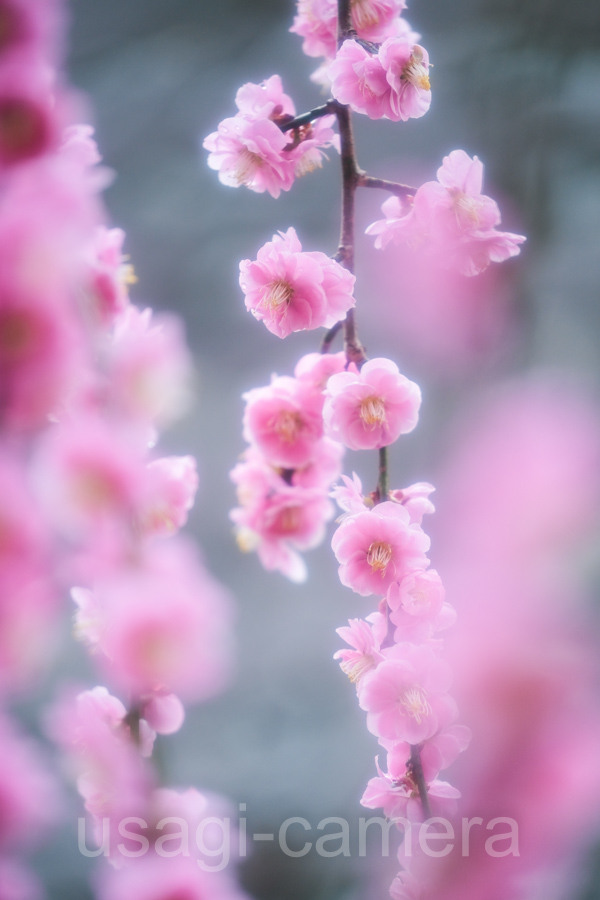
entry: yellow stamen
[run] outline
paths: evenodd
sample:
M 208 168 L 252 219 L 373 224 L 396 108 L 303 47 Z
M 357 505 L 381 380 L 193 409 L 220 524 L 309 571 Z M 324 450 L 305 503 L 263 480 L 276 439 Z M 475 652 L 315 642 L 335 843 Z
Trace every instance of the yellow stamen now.
M 282 280 L 278 280 L 268 284 L 264 290 L 261 302 L 262 306 L 272 311 L 278 311 L 280 308 L 288 306 L 295 291 L 288 282 Z
M 252 152 L 245 147 L 240 153 L 235 167 L 232 174 L 238 186 L 249 184 L 252 180 L 256 169 L 263 166 L 264 160 L 257 154 Z
M 348 660 L 341 663 L 340 667 L 345 674 L 350 678 L 351 682 L 355 683 L 368 671 L 375 667 L 375 663 L 371 655 L 361 655 L 358 659 Z
M 293 533 L 297 530 L 301 522 L 301 508 L 297 506 L 291 506 L 283 509 L 279 514 L 277 518 L 277 523 L 281 531 L 288 533 Z
M 381 398 L 374 396 L 370 396 L 361 401 L 360 412 L 360 416 L 364 423 L 372 428 L 385 422 L 386 418 L 386 412 L 384 403 Z
M 367 563 L 370 565 L 373 572 L 380 571 L 383 577 L 392 558 L 392 549 L 389 543 L 378 541 L 371 543 L 367 553 Z
M 430 90 L 430 84 L 428 71 L 423 64 L 423 50 L 419 45 L 415 45 L 412 54 L 404 68 L 401 77 L 416 87 L 426 90 Z
M 449 192 L 452 198 L 453 206 L 457 221 L 460 226 L 464 226 L 472 228 L 477 228 L 480 224 L 480 216 L 479 211 L 482 204 L 480 199 L 469 195 L 456 188 L 450 188 Z
M 299 412 L 290 410 L 282 410 L 272 424 L 273 429 L 278 436 L 284 441 L 288 443 L 293 443 L 304 428 L 304 422 Z
M 402 705 L 409 716 L 415 719 L 419 725 L 422 717 L 431 714 L 431 707 L 426 698 L 426 693 L 422 687 L 415 685 L 405 690 L 399 698 L 401 707 Z

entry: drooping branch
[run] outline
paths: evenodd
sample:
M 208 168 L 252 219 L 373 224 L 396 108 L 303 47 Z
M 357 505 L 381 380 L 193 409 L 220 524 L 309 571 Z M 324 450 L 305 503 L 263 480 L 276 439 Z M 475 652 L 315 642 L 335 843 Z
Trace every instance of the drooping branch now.
M 370 176 L 365 173 L 359 173 L 358 186 L 385 190 L 393 194 L 402 198 L 414 195 L 417 189 L 414 187 L 384 179 L 374 177 Z

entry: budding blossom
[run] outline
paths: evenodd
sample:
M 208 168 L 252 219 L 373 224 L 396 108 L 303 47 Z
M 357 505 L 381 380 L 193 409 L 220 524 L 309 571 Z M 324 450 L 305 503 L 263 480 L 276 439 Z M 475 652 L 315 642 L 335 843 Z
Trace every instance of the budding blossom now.
M 417 189 L 412 206 L 407 213 L 397 197 L 389 197 L 381 207 L 386 218 L 374 223 L 367 228 L 367 234 L 376 235 L 375 246 L 383 249 L 390 241 L 406 242 L 417 247 L 423 244 L 450 267 L 468 276 L 476 275 L 485 270 L 490 262 L 500 262 L 518 254 L 525 237 L 495 230 L 502 220 L 496 202 L 482 193 L 483 165 L 477 157 L 470 158 L 463 150 L 455 150 L 446 157 L 437 173 L 438 182 L 427 182 Z
M 424 48 L 414 42 L 409 35 L 390 38 L 383 43 L 375 56 L 355 40 L 345 40 L 334 61 L 328 68 L 328 76 L 331 80 L 332 95 L 340 102 L 349 105 L 354 111 L 368 115 L 372 119 L 387 118 L 393 121 L 405 121 L 410 118 L 419 118 L 428 111 L 431 101 L 428 53 Z
M 279 76 L 275 75 L 258 85 L 249 82 L 238 91 L 236 101 L 239 110 L 236 116 L 223 120 L 216 131 L 205 137 L 203 145 L 209 152 L 208 165 L 219 172 L 219 181 L 229 186 L 238 187 L 243 185 L 256 192 L 267 191 L 276 199 L 282 190 L 288 191 L 296 178 L 321 166 L 324 148 L 337 145 L 337 139 L 331 127 L 334 116 L 324 117 L 313 123 L 283 132 L 279 126 L 291 121 L 295 114 L 294 102 L 283 91 Z
M 342 318 L 355 303 L 352 292 L 356 278 L 338 263 L 323 253 L 303 251 L 294 229 L 290 227 L 285 233 L 281 232 L 259 250 L 256 261 L 244 260 L 240 262 L 240 285 L 245 295 L 246 308 L 273 333 L 283 339 L 294 331 L 315 329 L 323 326 L 329 328 Z

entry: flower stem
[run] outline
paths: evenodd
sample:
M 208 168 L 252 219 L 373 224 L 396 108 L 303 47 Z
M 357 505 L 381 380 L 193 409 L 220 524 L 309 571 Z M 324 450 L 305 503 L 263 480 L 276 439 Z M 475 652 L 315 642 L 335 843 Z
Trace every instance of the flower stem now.
M 395 195 L 403 198 L 414 195 L 417 189 L 411 186 L 406 185 L 388 180 L 370 176 L 364 173 L 360 173 L 358 180 L 358 186 L 363 187 L 380 189 L 385 190 Z
M 387 446 L 386 446 L 379 449 L 379 476 L 377 488 L 378 502 L 383 502 L 387 500 L 389 495 L 388 457 L 387 450 Z
M 431 810 L 427 788 L 423 771 L 420 753 L 420 745 L 411 745 L 411 754 L 408 766 L 410 776 L 417 787 L 422 806 L 425 819 L 431 818 Z
M 336 101 L 330 99 L 327 103 L 296 116 L 288 121 L 277 124 L 283 133 L 308 124 L 318 118 L 334 113 L 335 109 Z
M 336 336 L 342 327 L 343 323 L 342 321 L 338 321 L 327 331 L 322 340 L 320 346 L 319 351 L 321 354 L 325 354 L 329 352 L 330 347 Z

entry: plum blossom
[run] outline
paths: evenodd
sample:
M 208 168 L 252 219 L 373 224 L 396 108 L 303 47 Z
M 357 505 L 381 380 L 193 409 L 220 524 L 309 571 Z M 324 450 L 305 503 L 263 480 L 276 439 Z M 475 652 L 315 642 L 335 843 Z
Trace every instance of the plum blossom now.
M 132 266 L 127 263 L 122 251 L 125 234 L 122 229 L 114 228 L 110 230 L 101 225 L 95 233 L 93 243 L 89 251 L 89 286 L 86 293 L 93 317 L 102 327 L 112 325 L 118 315 L 124 311 L 128 304 L 128 285 L 136 282 Z
M 322 56 L 334 58 L 337 44 L 337 0 L 298 0 L 297 13 L 290 31 L 303 37 L 303 51 L 309 56 L 315 57 Z M 395 33 L 399 16 L 405 6 L 404 0 L 351 0 L 351 11 L 352 25 L 361 39 L 373 42 L 380 42 Z
M 256 551 L 264 567 L 268 570 L 278 570 L 293 581 L 304 581 L 307 575 L 306 567 L 298 552 L 316 547 L 323 539 L 325 524 L 333 515 L 332 506 L 323 489 L 290 485 L 273 470 L 258 459 L 251 459 L 247 462 L 241 463 L 232 470 L 231 477 L 237 486 L 240 505 L 229 514 L 237 527 L 237 537 L 240 548 L 245 551 Z
M 340 667 L 348 676 L 352 682 L 358 683 L 366 673 L 377 666 L 384 658 L 380 652 L 381 645 L 387 634 L 387 620 L 383 614 L 376 612 L 368 616 L 366 620 L 356 619 L 349 620 L 349 625 L 335 630 L 352 649 L 344 649 L 337 651 L 334 655 L 334 659 L 341 659 Z
M 244 418 L 244 438 L 259 448 L 269 464 L 287 469 L 295 469 L 311 463 L 317 452 L 317 444 L 323 435 L 322 396 L 310 383 L 286 376 L 274 377 L 269 386 L 253 389 L 245 393 L 246 407 Z
M 372 510 L 349 515 L 343 519 L 332 539 L 332 547 L 339 563 L 339 576 L 342 583 L 363 596 L 374 593 L 381 596 L 386 594 L 391 585 L 399 581 L 410 571 L 427 567 L 426 553 L 429 548 L 429 539 L 419 526 L 411 525 L 407 511 L 388 500 L 379 504 Z
M 361 680 L 358 689 L 360 707 L 368 712 L 367 726 L 372 733 L 383 738 L 405 741 L 411 744 L 417 744 L 429 738 L 451 723 L 455 715 L 455 703 L 447 693 L 451 679 L 449 666 L 427 646 L 400 642 L 387 652 L 387 658 Z
M 351 515 L 363 512 L 368 508 L 372 508 L 374 504 L 371 498 L 363 495 L 362 490 L 362 482 L 355 472 L 351 479 L 344 475 L 340 476 L 344 485 L 335 485 L 330 494 L 344 512 Z
M 140 528 L 145 535 L 166 536 L 174 533 L 185 525 L 189 511 L 193 505 L 198 483 L 195 458 L 188 456 L 183 457 L 167 457 L 154 460 L 146 465 L 146 482 L 145 495 L 137 515 Z
M 391 444 L 402 434 L 410 432 L 416 426 L 421 399 L 421 394 L 418 386 L 400 373 L 395 363 L 383 358 L 374 358 L 365 363 L 359 373 L 343 372 L 332 376 L 327 383 L 325 406 L 323 413 L 325 430 L 328 435 L 353 450 L 380 448 Z
M 288 336 L 291 332 L 333 326 L 355 303 L 353 292 L 355 277 L 337 262 L 318 251 L 304 252 L 294 229 L 290 227 L 285 233 L 281 232 L 261 248 L 255 261 L 245 260 L 240 261 L 240 285 L 245 295 L 246 308 L 273 333 L 282 338 Z
M 426 482 L 420 482 L 403 489 L 392 489 L 389 493 L 389 499 L 395 502 L 402 504 L 409 513 L 411 523 L 421 524 L 424 515 L 435 512 L 435 508 L 428 496 L 436 489 L 432 485 Z
M 362 805 L 368 808 L 382 808 L 385 817 L 390 819 L 407 818 L 411 821 L 423 821 L 423 810 L 419 795 L 418 787 L 408 770 L 400 777 L 382 771 L 377 762 L 378 776 L 371 779 L 360 801 Z M 426 784 L 432 815 L 446 817 L 453 815 L 456 809 L 456 799 L 460 797 L 460 792 L 449 783 L 435 779 Z
M 391 240 L 416 245 L 426 242 L 434 253 L 445 261 L 448 267 L 457 268 L 463 275 L 472 276 L 484 271 L 490 263 L 503 261 L 520 253 L 519 245 L 526 239 L 522 236 L 495 230 L 502 220 L 496 202 L 482 193 L 483 165 L 477 157 L 470 158 L 463 150 L 454 150 L 446 157 L 437 173 L 439 182 L 427 182 L 416 191 L 411 209 L 407 213 L 397 197 L 391 197 L 381 206 L 385 218 L 370 225 L 366 233 L 376 236 L 375 246 L 384 248 Z
M 324 390 L 331 375 L 336 374 L 345 370 L 347 362 L 344 350 L 334 354 L 324 353 L 310 353 L 303 356 L 298 362 L 294 370 L 294 375 L 297 379 L 309 382 L 318 390 Z
M 248 900 L 248 896 L 238 886 L 228 872 L 217 871 L 218 861 L 213 860 L 208 862 L 205 870 L 199 867 L 196 860 L 179 855 L 170 859 L 164 855 L 147 854 L 118 869 L 107 867 L 102 870 L 97 879 L 96 897 L 100 900 L 167 900 L 205 900 L 210 897 L 219 900 Z
M 444 601 L 444 589 L 438 573 L 433 569 L 416 570 L 405 575 L 398 584 L 392 584 L 387 595 L 387 602 L 391 610 L 390 619 L 396 625 L 395 642 L 408 641 L 419 643 L 429 640 L 433 632 L 445 629 L 454 624 L 457 615 L 452 606 Z
M 412 40 L 412 34 L 387 38 L 375 56 L 361 44 L 354 40 L 345 40 L 327 73 L 331 81 L 332 94 L 339 102 L 349 105 L 354 111 L 368 115 L 372 119 L 386 118 L 397 121 L 420 117 L 426 113 L 430 106 L 431 96 L 428 73 L 429 63 L 427 51 Z

